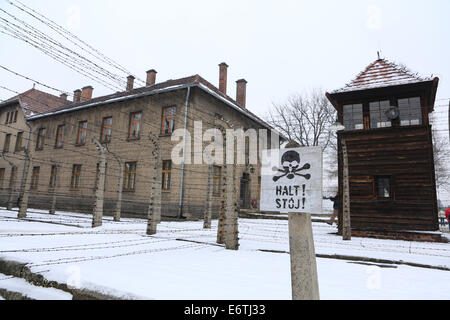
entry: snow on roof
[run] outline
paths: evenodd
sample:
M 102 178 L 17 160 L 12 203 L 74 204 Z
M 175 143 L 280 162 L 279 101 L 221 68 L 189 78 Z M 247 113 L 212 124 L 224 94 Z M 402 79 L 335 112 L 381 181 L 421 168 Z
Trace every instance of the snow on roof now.
M 331 94 L 370 89 L 393 86 L 429 81 L 434 79 L 430 77 L 421 77 L 416 73 L 412 72 L 404 66 L 391 62 L 385 59 L 379 59 L 369 65 L 366 69 L 356 76 L 356 78 L 349 83 L 343 88 L 332 91 Z

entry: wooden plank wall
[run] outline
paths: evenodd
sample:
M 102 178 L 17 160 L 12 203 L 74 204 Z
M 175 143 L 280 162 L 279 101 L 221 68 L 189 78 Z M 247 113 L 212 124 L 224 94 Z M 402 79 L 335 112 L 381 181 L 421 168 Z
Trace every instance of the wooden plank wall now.
M 430 126 L 409 126 L 356 131 L 341 132 L 338 136 L 346 138 L 348 148 L 350 184 L 351 212 L 351 224 L 353 229 L 368 230 L 411 230 L 434 231 L 439 229 L 438 222 L 433 158 Z M 392 199 L 378 199 L 375 187 L 374 176 L 392 176 L 392 183 L 391 190 L 393 194 Z M 342 179 L 342 159 L 340 159 L 339 174 Z M 340 194 L 342 195 L 342 183 L 340 182 Z

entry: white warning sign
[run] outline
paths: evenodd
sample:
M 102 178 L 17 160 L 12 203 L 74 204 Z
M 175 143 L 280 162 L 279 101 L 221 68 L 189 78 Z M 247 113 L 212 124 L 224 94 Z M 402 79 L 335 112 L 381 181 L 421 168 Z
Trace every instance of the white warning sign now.
M 322 213 L 322 151 L 321 147 L 302 147 L 304 148 L 288 149 L 263 150 L 262 155 L 261 200 L 260 206 L 262 211 L 268 211 L 286 213 Z

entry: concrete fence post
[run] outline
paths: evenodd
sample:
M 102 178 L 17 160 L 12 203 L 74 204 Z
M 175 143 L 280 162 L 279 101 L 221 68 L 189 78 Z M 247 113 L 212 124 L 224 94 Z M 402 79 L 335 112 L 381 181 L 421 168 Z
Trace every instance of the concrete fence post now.
M 7 210 L 11 211 L 13 209 L 14 199 L 14 195 L 16 180 L 17 170 L 17 166 L 13 163 L 7 159 L 4 153 L 0 152 L 0 158 L 3 158 L 10 165 L 11 169 L 10 183 L 9 184 L 8 191 Z
M 122 205 L 123 187 L 124 175 L 124 164 L 120 157 L 115 153 L 109 150 L 107 146 L 107 144 L 105 147 L 108 153 L 110 153 L 116 160 L 119 166 L 118 188 L 118 193 L 117 200 L 115 204 L 114 213 L 114 221 L 116 222 L 120 222 L 121 217 Z
M 19 194 L 19 207 L 18 218 L 26 218 L 27 214 L 28 205 L 28 201 L 31 188 L 31 181 L 32 169 L 31 171 L 32 164 L 32 160 L 30 156 L 29 152 L 26 148 L 24 151 L 26 164 L 24 167 L 24 171 L 22 176 L 24 181 L 22 182 L 22 186 L 21 190 Z
M 349 180 L 349 170 L 348 161 L 347 144 L 345 138 L 342 138 L 341 143 L 342 143 L 343 161 L 343 197 L 342 228 L 342 232 L 343 240 L 351 240 L 351 226 L 350 203 Z
M 219 213 L 218 225 L 217 236 L 217 244 L 224 244 L 225 240 L 224 236 L 225 236 L 226 211 L 226 206 L 227 198 L 226 200 L 227 190 L 227 166 L 226 164 L 222 166 L 222 173 L 221 171 L 222 176 L 221 191 L 222 194 L 221 205 Z M 226 136 L 224 128 L 220 127 L 223 137 L 223 145 L 227 146 L 226 145 Z M 226 162 L 226 151 L 224 154 L 224 159 Z
M 57 193 L 57 189 L 59 185 L 60 166 L 55 163 L 54 162 L 55 170 L 56 170 L 55 175 L 55 179 L 53 188 L 52 193 L 52 200 L 51 207 L 49 211 L 49 214 L 54 215 L 56 212 Z
M 157 226 L 161 221 L 161 206 L 162 184 L 162 165 L 160 145 L 159 136 L 157 135 L 150 134 L 149 138 L 153 145 L 154 149 L 152 153 L 154 158 L 153 176 L 152 179 L 150 201 L 148 211 L 148 216 L 147 235 L 153 235 L 157 233 Z
M 225 243 L 226 249 L 233 250 L 238 250 L 239 246 L 238 237 L 238 213 L 237 198 L 236 177 L 237 167 L 233 165 L 227 165 L 227 184 L 226 188 L 225 221 Z
M 105 193 L 106 171 L 106 160 L 105 149 L 100 143 L 100 142 L 93 138 L 93 142 L 96 146 L 100 153 L 99 169 L 97 173 L 96 197 L 94 210 L 93 215 L 93 219 L 92 226 L 93 228 L 100 227 L 102 223 L 104 204 Z
M 204 216 L 204 226 L 203 224 L 204 229 L 211 229 L 212 211 L 212 207 L 214 188 L 214 181 L 213 176 L 214 168 L 211 156 L 207 150 L 206 149 L 204 153 L 209 163 L 208 180 L 208 188 L 207 199 Z
M 11 168 L 11 178 L 8 193 L 7 210 L 11 211 L 13 209 L 14 203 L 14 195 L 16 183 L 17 173 L 17 169 L 18 167 L 14 165 L 12 165 Z
M 292 294 L 292 300 L 319 300 L 319 290 L 317 268 L 311 218 L 311 214 L 301 213 L 289 213 L 289 240 L 290 248 L 291 270 Z

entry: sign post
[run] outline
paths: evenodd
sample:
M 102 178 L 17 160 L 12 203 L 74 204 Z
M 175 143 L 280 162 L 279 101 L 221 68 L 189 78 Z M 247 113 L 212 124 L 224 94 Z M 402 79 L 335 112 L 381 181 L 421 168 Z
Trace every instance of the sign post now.
M 316 259 L 313 236 L 311 218 L 311 213 L 322 213 L 322 151 L 320 147 L 305 147 L 301 148 L 276 150 L 264 150 L 262 156 L 261 205 L 261 210 L 284 213 L 289 214 L 289 236 L 291 264 L 292 300 L 320 300 Z

